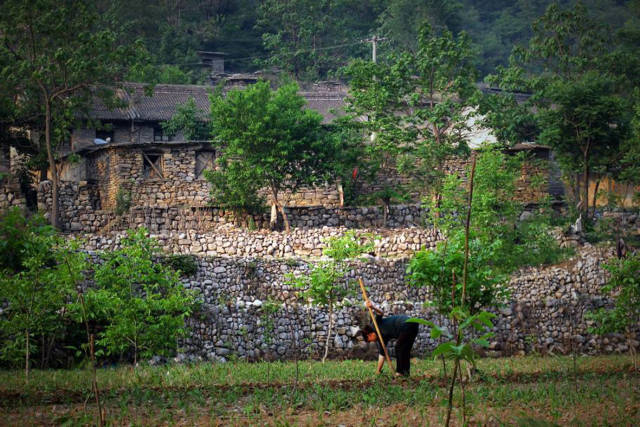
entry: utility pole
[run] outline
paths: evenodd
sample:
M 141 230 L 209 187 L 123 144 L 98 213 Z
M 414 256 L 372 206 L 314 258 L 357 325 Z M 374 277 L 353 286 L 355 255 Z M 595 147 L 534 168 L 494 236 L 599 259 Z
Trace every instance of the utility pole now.
M 387 38 L 375 36 L 372 36 L 374 37 L 364 40 L 371 43 L 372 43 L 372 59 L 373 63 L 377 63 L 377 42 L 383 41 L 387 40 Z

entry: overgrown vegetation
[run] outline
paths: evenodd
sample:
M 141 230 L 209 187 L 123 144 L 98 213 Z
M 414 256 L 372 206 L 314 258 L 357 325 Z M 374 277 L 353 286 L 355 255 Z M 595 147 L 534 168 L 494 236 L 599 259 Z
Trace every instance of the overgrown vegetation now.
M 614 298 L 613 308 L 601 308 L 588 314 L 588 317 L 597 323 L 590 331 L 602 334 L 615 332 L 624 333 L 627 338 L 627 344 L 634 363 L 634 368 L 637 369 L 636 351 L 634 346 L 635 336 L 635 330 L 640 322 L 640 252 L 621 259 L 612 259 L 605 266 L 611 276 L 602 290 L 604 294 Z
M 271 198 L 272 208 L 271 224 L 276 225 L 276 209 L 282 216 L 286 231 L 291 230 L 283 202 L 279 197 L 284 190 L 294 190 L 303 184 L 310 184 L 316 179 L 323 166 L 319 160 L 324 149 L 321 127 L 322 117 L 318 112 L 303 109 L 306 100 L 298 94 L 298 85 L 289 83 L 273 91 L 268 82 L 262 81 L 244 90 L 230 90 L 224 98 L 220 93 L 211 96 L 211 120 L 214 138 L 213 144 L 222 152 L 217 161 L 218 168 L 207 175 L 213 186 L 213 196 L 220 206 L 248 214 L 259 209 L 264 203 L 263 197 L 257 193 L 259 189 L 267 189 Z
M 32 364 L 42 368 L 74 365 L 85 353 L 88 358 L 91 336 L 97 336 L 95 354 L 99 360 L 136 361 L 156 355 L 171 355 L 177 350 L 177 339 L 186 333 L 185 318 L 196 308 L 195 295 L 185 290 L 175 270 L 158 262 L 158 249 L 154 240 L 147 237 L 143 227 L 122 240 L 122 249 L 100 255 L 104 258 L 94 264 L 92 272 L 78 241 L 63 238 L 39 216 L 25 218 L 17 208 L 0 216 L 0 258 L 2 262 L 0 280 L 0 300 L 3 305 L 0 314 L 0 357 L 5 367 L 23 363 L 27 377 Z M 184 273 L 194 266 L 194 260 L 188 256 L 172 258 L 172 263 Z
M 84 293 L 84 298 L 89 315 L 89 319 L 97 325 L 97 334 L 98 355 L 117 355 L 122 356 L 130 354 L 135 365 L 139 358 L 149 358 L 155 355 L 169 356 L 177 351 L 177 339 L 186 335 L 185 318 L 192 313 L 195 307 L 195 295 L 183 287 L 177 272 L 155 261 L 158 251 L 157 243 L 147 236 L 147 229 L 141 228 L 135 231 L 130 231 L 121 242 L 121 249 L 103 254 L 103 261 L 95 270 L 94 278 L 96 286 L 87 289 Z M 81 307 L 75 307 L 74 311 L 80 315 Z
M 55 356 L 52 354 L 55 346 L 65 339 L 66 327 L 69 321 L 69 300 L 75 295 L 75 288 L 83 278 L 83 270 L 87 267 L 84 254 L 78 251 L 78 245 L 59 236 L 51 226 L 47 225 L 42 217 L 37 216 L 26 220 L 16 207 L 0 217 L 0 303 L 2 307 L 0 314 L 0 359 L 13 364 L 24 361 L 25 376 L 28 382 L 32 355 L 39 354 L 41 358 L 41 367 L 47 366 Z
M 518 178 L 522 159 L 508 156 L 495 149 L 488 149 L 478 153 L 474 187 L 474 194 L 468 241 L 469 252 L 474 255 L 468 259 L 467 274 L 467 290 L 468 306 L 472 311 L 485 307 L 494 307 L 507 297 L 504 286 L 511 272 L 525 265 L 551 264 L 561 259 L 569 252 L 562 249 L 550 234 L 549 218 L 551 209 L 543 204 L 535 214 L 524 220 L 519 219 L 524 206 L 514 198 L 516 182 Z M 463 179 L 451 174 L 445 180 L 441 200 L 430 201 L 429 221 L 447 238 L 438 244 L 436 250 L 423 250 L 416 253 L 408 265 L 409 283 L 418 286 L 428 286 L 434 293 L 433 302 L 441 313 L 447 313 L 461 302 L 464 269 L 465 228 L 468 209 Z M 452 279 L 456 283 L 452 301 Z

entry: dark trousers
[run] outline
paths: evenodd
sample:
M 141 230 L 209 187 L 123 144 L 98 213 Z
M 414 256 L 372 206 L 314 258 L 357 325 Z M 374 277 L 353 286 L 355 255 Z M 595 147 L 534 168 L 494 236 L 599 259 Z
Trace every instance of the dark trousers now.
M 411 350 L 418 333 L 418 324 L 413 323 L 409 323 L 405 324 L 406 330 L 401 333 L 396 341 L 395 348 L 397 361 L 396 368 L 397 372 L 404 376 L 410 376 L 410 366 Z

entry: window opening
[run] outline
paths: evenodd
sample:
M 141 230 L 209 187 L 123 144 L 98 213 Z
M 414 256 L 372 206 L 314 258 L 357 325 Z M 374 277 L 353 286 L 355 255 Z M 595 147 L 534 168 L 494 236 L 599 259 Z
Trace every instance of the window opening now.
M 201 151 L 196 153 L 196 160 L 195 175 L 197 179 L 204 178 L 204 170 L 214 170 L 215 152 L 213 151 Z
M 164 178 L 162 171 L 162 155 L 158 153 L 143 153 L 143 177 L 146 179 L 159 179 Z
M 172 141 L 173 137 L 173 136 L 165 132 L 161 125 L 157 125 L 153 127 L 154 137 L 154 141 L 158 142 L 159 141 Z

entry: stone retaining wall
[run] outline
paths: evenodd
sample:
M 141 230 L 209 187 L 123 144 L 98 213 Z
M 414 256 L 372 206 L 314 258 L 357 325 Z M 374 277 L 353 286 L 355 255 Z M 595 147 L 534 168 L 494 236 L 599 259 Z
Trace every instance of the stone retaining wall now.
M 251 231 L 233 228 L 225 231 L 199 233 L 195 232 L 175 232 L 152 234 L 158 241 L 161 247 L 166 253 L 194 254 L 201 256 L 254 257 L 264 258 L 321 256 L 327 238 L 343 235 L 347 229 L 340 227 L 323 227 L 315 229 L 295 229 L 289 234 L 281 232 Z M 357 233 L 369 233 L 375 236 L 373 256 L 386 257 L 405 257 L 422 248 L 433 248 L 441 237 L 435 230 L 412 227 L 392 230 L 383 230 L 361 229 Z M 118 248 L 123 232 L 114 233 L 103 235 L 91 235 L 87 234 L 80 236 L 86 241 L 85 246 L 89 251 L 102 250 L 110 250 Z
M 193 334 L 183 342 L 184 350 L 178 360 L 223 360 L 232 355 L 248 359 L 278 359 L 319 355 L 326 336 L 329 315 L 326 310 L 310 306 L 299 298 L 298 290 L 287 283 L 289 274 L 305 275 L 316 260 L 295 258 L 303 253 L 313 255 L 320 249 L 322 239 L 318 236 L 318 248 L 287 252 L 287 258 L 275 257 L 198 256 L 198 272 L 183 280 L 185 287 L 196 290 L 201 297 L 203 310 L 188 320 Z M 625 337 L 617 333 L 601 337 L 588 333 L 590 321 L 585 318 L 586 311 L 611 304 L 610 300 L 602 297 L 600 289 L 607 279 L 602 264 L 612 253 L 586 245 L 579 249 L 579 255 L 562 265 L 538 269 L 525 269 L 514 275 L 508 284 L 510 296 L 504 305 L 496 310 L 495 329 L 490 348 L 484 352 L 493 356 L 532 353 L 566 354 L 574 351 L 579 354 L 626 352 L 628 348 Z M 375 357 L 375 346 L 363 342 L 356 332 L 367 319 L 355 279 L 362 277 L 369 289 L 370 296 L 387 314 L 402 313 L 426 318 L 445 325 L 447 321 L 423 304 L 430 298 L 427 289 L 408 286 L 405 278 L 408 257 L 390 259 L 370 256 L 364 261 L 354 261 L 349 266 L 346 281 L 341 285 L 351 290 L 352 295 L 343 301 L 344 306 L 335 312 L 335 330 L 330 339 L 332 357 Z M 427 328 L 421 327 L 415 346 L 416 354 L 427 355 L 438 343 L 429 338 Z M 91 236 L 88 241 L 88 249 L 111 249 L 118 246 L 118 238 Z M 393 253 L 393 245 L 383 239 L 376 252 L 386 254 L 382 247 L 389 245 L 388 253 Z M 236 235 L 231 239 L 245 245 L 242 236 Z M 329 235 L 338 235 L 342 230 L 326 230 Z M 164 248 L 172 248 L 161 238 Z M 638 347 L 638 328 L 634 345 Z
M 149 207 L 136 205 L 132 199 L 132 207 L 120 216 L 116 215 L 113 210 L 102 209 L 101 193 L 99 187 L 88 181 L 62 182 L 59 188 L 60 199 L 60 225 L 63 230 L 72 231 L 83 231 L 89 233 L 115 231 L 121 231 L 142 226 L 157 233 L 195 231 L 204 232 L 234 228 L 237 223 L 243 223 L 255 229 L 267 230 L 270 226 L 268 212 L 241 219 L 237 218 L 233 212 L 214 207 L 160 206 Z M 383 225 L 383 210 L 379 207 L 348 207 L 342 208 L 315 206 L 286 208 L 291 227 L 303 229 L 324 227 L 377 228 Z M 427 210 L 418 205 L 391 205 L 385 228 L 398 228 L 425 225 Z M 39 183 L 38 194 L 38 208 L 46 213 L 50 211 L 52 201 L 50 180 Z M 163 192 L 162 188 L 157 188 L 153 191 Z
M 328 321 L 327 312 L 304 304 L 297 296 L 297 290 L 286 284 L 285 276 L 290 273 L 297 275 L 308 272 L 309 265 L 299 260 L 276 260 L 212 258 L 200 260 L 200 271 L 184 285 L 203 294 L 203 313 L 197 318 L 191 319 L 192 336 L 186 340 L 184 358 L 222 359 L 232 354 L 242 358 L 292 358 L 295 353 L 317 355 L 324 343 Z M 566 354 L 574 350 L 578 353 L 623 352 L 628 350 L 625 338 L 617 333 L 600 338 L 587 332 L 590 322 L 583 317 L 586 311 L 611 303 L 601 297 L 599 289 L 605 282 L 605 273 L 601 267 L 604 253 L 588 247 L 572 263 L 539 271 L 527 270 L 515 275 L 508 285 L 511 292 L 510 300 L 497 311 L 495 334 L 488 353 L 494 355 L 526 354 L 532 352 Z M 362 277 L 370 290 L 370 297 L 388 313 L 405 313 L 430 319 L 441 324 L 446 322 L 423 304 L 429 297 L 425 289 L 411 287 L 405 284 L 406 260 L 371 259 L 367 262 L 352 264 L 348 276 L 353 296 L 344 301 L 348 305 L 337 311 L 335 318 L 336 329 L 330 340 L 333 357 L 375 355 L 374 345 L 364 343 L 357 335 L 358 327 L 366 318 L 355 281 L 356 277 Z M 416 353 L 425 355 L 438 344 L 430 339 L 426 327 L 421 327 L 415 346 Z M 280 304 L 274 315 L 264 306 Z

